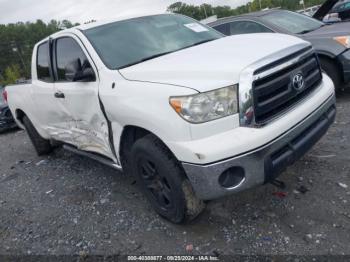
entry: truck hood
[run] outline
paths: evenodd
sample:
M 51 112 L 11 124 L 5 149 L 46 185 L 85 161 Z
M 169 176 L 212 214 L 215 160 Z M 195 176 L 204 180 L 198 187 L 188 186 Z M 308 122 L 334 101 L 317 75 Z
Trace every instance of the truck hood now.
M 323 38 L 327 37 L 344 36 L 350 35 L 350 22 L 344 22 L 342 23 L 336 23 L 328 25 L 325 25 L 311 32 L 302 35 L 300 36 L 307 40 L 309 38 Z
M 231 85 L 238 83 L 241 71 L 253 63 L 265 57 L 282 50 L 301 43 L 305 43 L 302 39 L 292 36 L 276 34 L 277 33 L 266 33 L 262 34 L 256 34 L 238 35 L 226 37 L 197 46 L 185 49 L 166 55 L 132 66 L 119 70 L 119 71 L 127 80 L 152 82 L 187 87 L 203 92 Z

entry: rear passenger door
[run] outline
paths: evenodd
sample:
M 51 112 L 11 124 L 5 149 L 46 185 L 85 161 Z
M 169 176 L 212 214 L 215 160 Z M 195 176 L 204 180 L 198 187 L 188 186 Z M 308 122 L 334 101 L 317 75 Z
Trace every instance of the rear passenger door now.
M 99 81 L 98 72 L 92 60 L 79 39 L 74 35 L 67 35 L 55 39 L 53 47 L 54 52 L 53 59 L 55 78 L 55 90 L 57 99 L 60 105 L 66 114 L 66 122 L 70 129 L 72 139 L 71 143 L 75 145 L 81 150 L 90 151 L 106 155 L 113 159 L 113 155 L 110 147 L 107 122 L 101 110 L 98 91 L 99 89 Z M 77 61 L 79 60 L 82 66 L 84 64 L 92 68 L 94 75 L 94 79 L 84 81 L 73 81 L 66 75 L 67 67 L 72 61 Z
M 35 114 L 29 116 L 31 120 L 37 126 L 39 126 L 47 132 L 51 137 L 56 138 L 63 132 L 62 127 L 62 114 L 64 113 L 59 110 L 59 106 L 54 96 L 54 80 L 53 73 L 51 69 L 51 61 L 50 56 L 51 50 L 49 41 L 46 41 L 39 44 L 36 49 L 34 55 L 35 63 L 32 68 L 33 74 L 32 85 L 32 93 L 31 98 L 35 107 Z

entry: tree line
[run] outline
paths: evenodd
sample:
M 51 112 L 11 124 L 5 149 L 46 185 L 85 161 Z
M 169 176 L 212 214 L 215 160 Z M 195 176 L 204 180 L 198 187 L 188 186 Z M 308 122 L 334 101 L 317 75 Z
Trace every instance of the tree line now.
M 44 23 L 41 19 L 34 22 L 30 22 L 24 23 L 20 22 L 6 25 L 0 24 L 0 85 L 12 84 L 17 80 L 21 78 L 27 79 L 31 77 L 31 63 L 32 49 L 37 42 L 58 31 L 63 29 L 72 27 L 79 24 L 74 24 L 67 20 L 60 21 L 52 20 L 48 23 Z
M 325 2 L 325 0 L 304 0 L 304 4 L 303 6 L 299 0 L 254 0 L 244 5 L 240 6 L 236 8 L 232 8 L 229 6 L 213 6 L 208 4 L 196 5 L 192 5 L 181 2 L 177 2 L 173 4 L 168 7 L 168 11 L 185 15 L 193 18 L 199 20 L 215 15 L 219 18 L 238 15 L 250 12 L 258 11 L 262 9 L 269 8 L 275 8 L 279 7 L 283 9 L 291 10 L 293 11 L 301 9 L 305 6 L 306 8 L 312 6 L 321 4 Z

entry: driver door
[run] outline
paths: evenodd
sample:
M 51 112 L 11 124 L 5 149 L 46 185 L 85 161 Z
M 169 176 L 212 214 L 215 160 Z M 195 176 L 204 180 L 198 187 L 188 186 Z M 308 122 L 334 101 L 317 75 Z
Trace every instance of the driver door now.
M 80 40 L 74 35 L 68 35 L 54 40 L 54 59 L 55 87 L 55 96 L 60 106 L 65 113 L 65 123 L 68 131 L 66 141 L 74 145 L 79 149 L 98 153 L 115 159 L 110 147 L 107 122 L 100 107 L 100 103 L 98 94 L 99 86 L 99 81 L 97 71 L 91 59 L 85 49 L 81 44 Z M 93 70 L 93 78 L 82 80 L 75 80 L 72 76 L 72 66 L 76 68 L 76 64 L 83 65 Z

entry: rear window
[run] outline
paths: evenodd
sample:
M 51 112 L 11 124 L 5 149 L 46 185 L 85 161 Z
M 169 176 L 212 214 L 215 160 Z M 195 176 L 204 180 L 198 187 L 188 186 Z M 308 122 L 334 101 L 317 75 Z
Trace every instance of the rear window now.
M 37 55 L 37 78 L 40 80 L 47 82 L 52 82 L 52 79 L 50 75 L 49 64 L 49 47 L 48 42 L 46 42 L 38 46 Z

